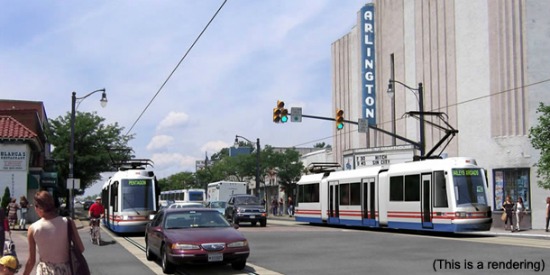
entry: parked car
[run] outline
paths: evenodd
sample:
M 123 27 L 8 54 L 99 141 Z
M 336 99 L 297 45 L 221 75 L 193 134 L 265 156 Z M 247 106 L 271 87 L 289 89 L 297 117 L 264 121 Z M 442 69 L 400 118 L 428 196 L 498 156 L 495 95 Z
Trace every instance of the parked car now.
M 230 220 L 234 224 L 238 224 L 241 222 L 250 222 L 254 226 L 259 222 L 262 227 L 265 227 L 267 222 L 267 217 L 264 205 L 261 204 L 258 198 L 252 195 L 244 194 L 238 195 L 232 195 L 229 200 L 226 207 L 225 211 L 225 215 L 226 219 Z
M 85 201 L 83 204 L 83 209 L 85 210 L 89 210 L 90 206 L 95 202 L 90 200 L 89 201 Z
M 167 208 L 201 208 L 205 207 L 204 204 L 195 202 L 181 202 L 177 203 L 174 203 L 170 204 Z
M 173 273 L 177 265 L 194 263 L 217 264 L 221 262 L 231 264 L 233 269 L 238 270 L 244 269 L 250 253 L 248 242 L 242 233 L 238 231 L 236 227 L 231 226 L 218 211 L 206 208 L 166 208 L 159 211 L 146 227 L 145 234 L 146 258 L 151 261 L 157 257 L 161 258 L 161 264 L 164 274 Z
M 225 214 L 225 210 L 227 203 L 226 201 L 208 201 L 206 207 L 208 208 L 215 209 L 223 215 Z

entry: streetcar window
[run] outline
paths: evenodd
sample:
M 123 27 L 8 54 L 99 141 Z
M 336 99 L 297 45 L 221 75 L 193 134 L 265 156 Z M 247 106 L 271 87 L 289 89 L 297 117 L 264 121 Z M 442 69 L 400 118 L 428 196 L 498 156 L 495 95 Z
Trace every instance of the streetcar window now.
M 487 205 L 485 194 L 485 185 L 484 178 L 481 173 L 480 169 L 452 169 L 456 200 L 457 205 L 466 204 L 470 204 L 474 203 Z
M 349 201 L 350 194 L 350 190 L 349 192 L 350 186 L 350 184 L 341 184 L 340 187 L 340 205 L 350 205 L 350 199 Z
M 405 201 L 420 201 L 420 176 L 418 175 L 409 175 L 405 176 Z
M 390 180 L 390 201 L 403 201 L 404 196 L 403 191 L 403 177 L 401 176 L 397 176 L 395 177 L 391 177 Z
M 360 187 L 360 183 L 358 182 L 356 183 L 354 183 L 350 184 L 350 205 L 361 205 L 361 200 L 360 198 L 361 194 Z
M 125 179 L 121 180 L 122 186 L 122 211 L 131 211 L 150 210 L 154 210 L 154 202 L 153 204 L 154 197 L 151 179 L 142 179 L 136 180 Z
M 448 207 L 447 193 L 445 176 L 443 171 L 434 171 L 434 207 Z
M 307 184 L 299 185 L 298 188 L 298 202 L 308 203 L 313 202 L 319 202 L 319 183 L 315 183 L 313 184 Z

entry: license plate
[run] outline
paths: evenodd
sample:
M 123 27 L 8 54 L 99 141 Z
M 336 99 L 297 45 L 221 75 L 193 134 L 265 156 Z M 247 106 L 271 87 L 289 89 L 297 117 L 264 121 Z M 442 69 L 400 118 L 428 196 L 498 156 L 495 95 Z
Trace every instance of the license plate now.
M 254 219 L 255 217 L 256 216 L 252 215 L 248 217 L 251 219 Z
M 223 261 L 223 254 L 221 253 L 212 253 L 208 254 L 208 261 L 211 262 L 216 262 Z

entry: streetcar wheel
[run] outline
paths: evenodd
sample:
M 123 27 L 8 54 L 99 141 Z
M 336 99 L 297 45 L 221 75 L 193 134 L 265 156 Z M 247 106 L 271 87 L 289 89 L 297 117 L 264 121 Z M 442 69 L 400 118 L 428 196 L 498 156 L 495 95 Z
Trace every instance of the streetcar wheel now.
M 167 257 L 166 249 L 164 245 L 163 245 L 161 249 L 162 265 L 162 269 L 165 274 L 170 274 L 174 273 L 175 269 L 175 266 L 171 263 L 169 261 Z

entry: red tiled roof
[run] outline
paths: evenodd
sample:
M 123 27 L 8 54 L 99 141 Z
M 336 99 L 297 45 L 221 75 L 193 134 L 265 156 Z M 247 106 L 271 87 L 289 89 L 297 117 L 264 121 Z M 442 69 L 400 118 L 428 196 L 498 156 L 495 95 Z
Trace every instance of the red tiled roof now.
M 10 116 L 0 116 L 0 139 L 30 139 L 37 138 L 37 134 L 30 130 L 14 118 Z

